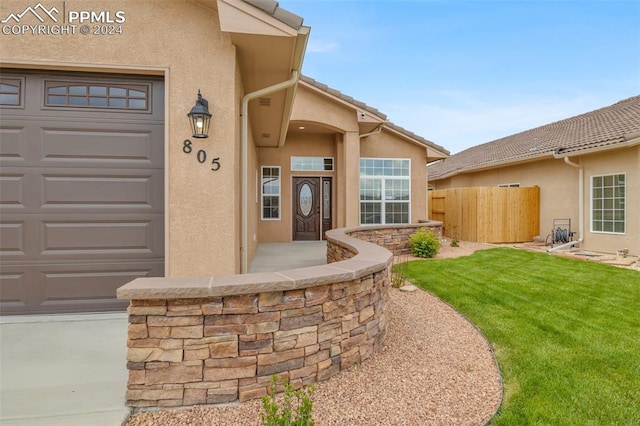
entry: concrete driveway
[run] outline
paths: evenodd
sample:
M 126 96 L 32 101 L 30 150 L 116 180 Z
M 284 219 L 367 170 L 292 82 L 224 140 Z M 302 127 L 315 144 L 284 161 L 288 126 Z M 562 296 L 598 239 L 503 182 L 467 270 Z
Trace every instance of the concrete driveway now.
M 18 316 L 0 317 L 0 423 L 4 426 L 46 425 L 83 426 L 120 426 L 130 410 L 124 406 L 127 378 L 126 355 L 127 318 L 125 313 L 107 314 L 38 316 Z

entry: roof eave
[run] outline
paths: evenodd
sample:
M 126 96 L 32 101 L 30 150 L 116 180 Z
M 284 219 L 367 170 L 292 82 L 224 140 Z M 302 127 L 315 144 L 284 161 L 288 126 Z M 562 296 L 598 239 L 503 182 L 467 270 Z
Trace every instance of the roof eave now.
M 403 132 L 397 128 L 391 123 L 386 123 L 383 127 L 383 129 L 392 133 L 401 138 L 414 144 L 425 148 L 425 155 L 427 159 L 431 158 L 431 161 L 435 161 L 439 159 L 447 158 L 449 156 L 449 152 L 433 143 L 426 140 L 422 140 L 411 136 Z
M 568 157 L 585 155 L 602 152 L 632 147 L 640 144 L 640 132 L 636 132 L 625 136 L 624 135 L 625 141 L 607 145 L 603 145 L 585 149 L 579 149 L 559 150 L 553 153 L 554 158 L 558 159 Z
M 310 31 L 310 27 L 304 27 L 304 26 L 299 29 L 294 49 L 293 62 L 291 67 L 291 71 L 297 71 L 299 76 L 301 75 L 301 71 Z M 283 147 L 285 143 L 289 124 L 293 108 L 293 105 L 297 88 L 300 80 L 298 76 L 298 82 L 294 85 L 287 89 L 283 119 L 281 125 L 280 138 L 278 142 L 278 147 Z
M 554 152 L 550 151 L 546 151 L 546 152 L 535 155 L 520 158 L 514 161 L 514 157 L 505 161 L 501 161 L 496 163 L 482 165 L 475 167 L 460 169 L 450 172 L 438 177 L 428 180 L 438 180 L 450 178 L 458 175 L 479 172 L 503 167 L 506 165 L 515 165 L 538 161 L 545 158 L 554 158 Z
M 302 26 L 302 18 L 279 7 L 277 2 L 270 0 L 217 0 L 218 11 L 221 30 L 229 34 L 230 40 L 236 47 L 240 72 L 245 93 L 251 93 L 283 82 L 291 78 L 293 71 L 300 73 L 311 27 Z M 249 106 L 250 121 L 256 145 L 274 147 L 284 145 L 297 84 L 290 87 L 271 94 L 268 101 L 272 104 L 266 107 L 258 107 L 258 100 L 252 101 Z

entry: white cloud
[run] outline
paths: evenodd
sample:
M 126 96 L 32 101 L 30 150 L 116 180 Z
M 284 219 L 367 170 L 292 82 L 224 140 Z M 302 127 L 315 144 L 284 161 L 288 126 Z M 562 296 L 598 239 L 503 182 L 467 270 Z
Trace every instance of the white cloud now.
M 336 51 L 339 47 L 338 43 L 329 41 L 319 41 L 309 40 L 306 51 L 309 53 L 326 53 Z

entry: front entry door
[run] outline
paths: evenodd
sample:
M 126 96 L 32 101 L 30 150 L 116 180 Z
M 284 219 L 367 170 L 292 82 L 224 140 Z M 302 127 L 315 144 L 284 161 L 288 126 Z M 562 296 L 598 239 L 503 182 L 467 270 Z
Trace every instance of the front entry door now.
M 320 205 L 319 201 L 320 183 L 320 178 L 316 177 L 294 177 L 293 180 L 293 240 L 320 240 Z

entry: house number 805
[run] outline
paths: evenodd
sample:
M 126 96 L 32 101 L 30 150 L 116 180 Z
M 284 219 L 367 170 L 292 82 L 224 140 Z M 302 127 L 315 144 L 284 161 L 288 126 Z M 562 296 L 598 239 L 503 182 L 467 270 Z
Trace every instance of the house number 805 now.
M 196 152 L 196 158 L 199 163 L 203 164 L 207 162 L 207 151 L 201 149 Z M 194 149 L 191 141 L 187 139 L 183 143 L 183 153 L 188 154 L 193 153 Z M 212 165 L 211 170 L 216 171 L 220 169 L 221 165 L 220 161 L 220 157 L 214 157 L 211 162 Z

